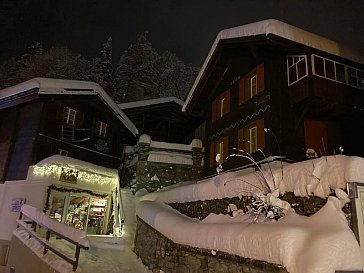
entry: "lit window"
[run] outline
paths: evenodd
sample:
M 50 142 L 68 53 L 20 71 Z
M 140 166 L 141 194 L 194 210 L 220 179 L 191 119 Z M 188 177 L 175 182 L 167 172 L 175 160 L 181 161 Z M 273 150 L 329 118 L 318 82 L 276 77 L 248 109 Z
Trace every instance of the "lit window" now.
M 264 149 L 265 145 L 264 123 L 264 119 L 261 119 L 249 124 L 238 130 L 238 149 L 240 153 L 252 153 L 258 150 L 259 149 Z
M 64 118 L 64 122 L 68 124 L 73 126 L 75 121 L 76 113 L 76 111 L 75 110 L 68 107 L 66 107 L 65 112 Z
M 287 64 L 288 82 L 288 86 L 289 86 L 297 82 L 308 75 L 307 62 L 307 56 L 305 55 L 289 55 L 291 56 L 287 56 Z
M 218 119 L 219 119 L 228 113 L 229 113 L 230 109 L 230 90 L 227 90 L 217 97 L 212 103 L 212 122 L 213 122 Z
M 265 87 L 264 78 L 264 64 L 260 64 L 254 68 L 242 77 L 239 81 L 238 87 L 239 89 L 239 105 L 249 100 L 254 97 L 260 92 L 264 91 Z
M 104 137 L 106 136 L 107 128 L 107 124 L 101 121 L 98 121 L 97 129 L 97 133 L 99 136 Z
M 214 166 L 226 161 L 228 156 L 228 136 L 224 136 L 226 137 L 221 138 L 210 144 L 210 166 Z M 221 154 L 220 155 L 221 162 L 216 162 L 216 156 L 217 154 Z

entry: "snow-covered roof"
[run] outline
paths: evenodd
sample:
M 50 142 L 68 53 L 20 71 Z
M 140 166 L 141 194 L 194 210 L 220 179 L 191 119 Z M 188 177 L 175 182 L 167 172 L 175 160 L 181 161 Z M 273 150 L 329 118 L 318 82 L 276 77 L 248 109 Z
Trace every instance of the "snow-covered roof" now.
M 219 32 L 209 52 L 193 85 L 183 106 L 182 111 L 185 111 L 191 100 L 198 84 L 204 74 L 208 64 L 220 41 L 221 40 L 253 36 L 261 35 L 265 35 L 267 36 L 271 34 L 296 42 L 300 44 L 326 52 L 353 61 L 364 64 L 364 54 L 341 45 L 336 42 L 288 24 L 274 19 L 270 19 L 223 30 Z
M 78 159 L 60 155 L 57 154 L 46 158 L 40 161 L 35 165 L 38 166 L 42 166 L 54 164 L 62 166 L 65 166 L 82 170 L 111 177 L 118 179 L 118 171 L 115 169 L 113 169 L 90 163 L 90 162 L 83 161 Z
M 133 123 L 117 105 L 108 94 L 104 91 L 102 87 L 96 83 L 87 81 L 67 80 L 62 79 L 40 78 L 34 78 L 27 81 L 11 87 L 0 90 L 0 100 L 1 100 L 25 94 L 34 88 L 34 93 L 41 95 L 78 95 L 76 96 L 85 95 L 97 95 L 105 104 L 109 106 L 116 116 L 134 136 L 138 134 L 138 130 Z
M 182 107 L 184 102 L 181 100 L 175 97 L 166 97 L 162 98 L 152 99 L 147 100 L 137 101 L 125 103 L 118 104 L 118 107 L 123 110 L 133 108 L 143 107 L 145 106 L 161 104 L 172 102 L 174 102 Z

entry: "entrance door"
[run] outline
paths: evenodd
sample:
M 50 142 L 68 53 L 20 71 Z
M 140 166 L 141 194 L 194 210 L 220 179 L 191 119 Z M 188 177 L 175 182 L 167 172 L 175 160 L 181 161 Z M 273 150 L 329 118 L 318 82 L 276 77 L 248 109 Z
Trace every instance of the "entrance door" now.
M 106 199 L 69 192 L 63 192 L 51 191 L 51 206 L 49 212 L 50 217 L 57 220 L 73 226 L 79 229 L 86 230 L 88 234 L 105 234 L 107 231 L 107 219 L 108 203 Z

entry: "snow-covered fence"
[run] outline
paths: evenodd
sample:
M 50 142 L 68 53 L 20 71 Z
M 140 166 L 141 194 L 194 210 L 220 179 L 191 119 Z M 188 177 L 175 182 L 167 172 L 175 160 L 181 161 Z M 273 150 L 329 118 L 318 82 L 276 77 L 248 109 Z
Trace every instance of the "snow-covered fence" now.
M 43 254 L 46 254 L 48 250 L 52 251 L 52 252 L 72 265 L 73 271 L 77 270 L 80 252 L 81 248 L 86 250 L 89 248 L 90 244 L 87 238 L 85 230 L 80 230 L 73 227 L 57 221 L 50 218 L 43 212 L 38 210 L 34 207 L 24 204 L 21 209 L 20 217 L 17 221 L 18 227 L 23 229 L 33 238 L 37 241 L 44 247 Z M 55 235 L 58 238 L 63 239 L 69 242 L 75 246 L 75 254 L 74 258 L 69 257 L 68 255 L 57 249 L 50 244 L 49 241 L 51 235 Z M 37 231 L 37 226 L 39 226 L 45 230 L 46 234 L 44 239 Z M 22 216 L 26 216 L 29 220 L 24 220 Z

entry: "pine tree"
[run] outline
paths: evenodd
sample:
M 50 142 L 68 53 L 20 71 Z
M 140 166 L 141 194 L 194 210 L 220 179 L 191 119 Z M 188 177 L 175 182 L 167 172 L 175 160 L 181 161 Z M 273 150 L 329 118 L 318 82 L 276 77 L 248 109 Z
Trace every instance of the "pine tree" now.
M 1 88 L 8 87 L 36 77 L 44 77 L 77 80 L 90 80 L 91 62 L 85 59 L 79 54 L 72 52 L 68 49 L 63 47 L 54 47 L 44 52 L 44 51 L 33 54 L 26 53 L 16 60 L 13 58 L 3 62 L 0 66 L 0 80 Z
M 98 58 L 95 60 L 93 69 L 91 75 L 92 80 L 96 82 L 102 86 L 105 91 L 112 95 L 114 92 L 114 79 L 113 75 L 112 54 L 112 38 L 110 37 L 103 45 Z
M 135 43 L 130 45 L 128 49 L 124 51 L 119 61 L 115 76 L 117 92 L 115 94 L 114 99 L 118 102 L 139 100 L 151 98 L 155 97 L 158 92 L 156 86 L 155 81 L 156 75 L 155 64 L 159 57 L 159 56 L 148 39 L 148 32 L 144 32 L 137 36 L 137 40 Z

